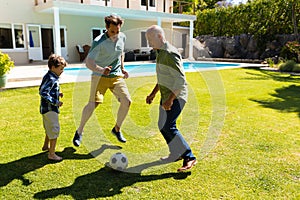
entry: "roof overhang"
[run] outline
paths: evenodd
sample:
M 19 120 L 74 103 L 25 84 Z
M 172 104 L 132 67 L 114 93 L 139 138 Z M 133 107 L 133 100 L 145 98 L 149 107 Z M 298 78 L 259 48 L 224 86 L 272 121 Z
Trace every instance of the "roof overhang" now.
M 35 11 L 39 13 L 53 13 L 54 8 L 58 8 L 60 14 L 71 15 L 85 16 L 98 17 L 103 17 L 109 15 L 113 13 L 120 15 L 123 19 L 129 19 L 141 21 L 155 21 L 159 20 L 162 22 L 174 22 L 195 21 L 197 16 L 193 15 L 176 14 L 168 13 L 158 12 L 138 10 L 119 8 L 110 7 L 95 5 L 90 5 L 86 4 L 76 3 L 61 1 L 49 1 L 36 6 L 35 7 Z

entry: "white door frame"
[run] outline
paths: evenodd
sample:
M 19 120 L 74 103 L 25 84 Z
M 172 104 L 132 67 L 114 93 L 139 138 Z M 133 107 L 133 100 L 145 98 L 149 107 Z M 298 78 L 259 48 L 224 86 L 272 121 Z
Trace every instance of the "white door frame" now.
M 42 49 L 41 30 L 41 25 L 33 24 L 27 24 L 26 28 L 27 30 L 27 40 L 28 56 L 29 60 L 43 60 Z M 33 32 L 30 32 L 31 31 Z
M 60 46 L 61 56 L 64 57 L 67 61 L 69 57 L 68 55 L 67 42 L 67 30 L 66 26 L 60 26 L 60 29 L 63 29 L 64 33 L 64 45 L 66 46 L 62 47 L 61 41 L 60 43 L 61 47 Z M 55 26 L 52 26 L 53 34 L 53 39 L 54 45 L 55 47 L 55 42 L 57 38 L 56 37 L 55 30 Z M 63 36 L 59 34 L 61 38 L 62 37 Z M 59 38 L 60 41 L 62 39 L 60 38 Z

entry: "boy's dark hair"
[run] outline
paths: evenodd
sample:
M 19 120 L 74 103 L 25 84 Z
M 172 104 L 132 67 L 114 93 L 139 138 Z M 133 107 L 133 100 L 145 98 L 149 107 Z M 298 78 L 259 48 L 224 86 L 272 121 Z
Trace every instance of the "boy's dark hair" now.
M 48 59 L 48 67 L 50 70 L 53 65 L 56 68 L 60 66 L 64 66 L 64 68 L 67 64 L 67 63 L 63 57 L 56 54 L 51 54 Z
M 112 14 L 110 15 L 105 17 L 105 22 L 107 27 L 111 26 L 109 25 L 112 24 L 117 26 L 118 25 L 122 25 L 124 21 L 121 17 L 117 15 Z

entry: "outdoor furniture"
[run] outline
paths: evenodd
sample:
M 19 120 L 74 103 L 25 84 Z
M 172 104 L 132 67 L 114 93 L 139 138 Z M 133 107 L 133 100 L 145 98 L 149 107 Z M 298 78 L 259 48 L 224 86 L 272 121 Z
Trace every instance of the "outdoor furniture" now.
M 129 51 L 125 53 L 125 56 L 124 61 L 126 62 L 131 61 L 135 61 L 135 55 L 133 51 Z
M 151 53 L 144 52 L 135 54 L 134 53 L 135 57 L 135 61 L 139 60 L 140 61 L 146 60 L 150 60 L 150 54 Z
M 135 49 L 134 51 L 133 49 L 134 56 L 134 60 L 137 61 L 137 60 L 141 61 L 146 60 L 150 60 L 150 52 L 144 51 L 139 50 L 141 49 Z
M 156 58 L 156 51 L 152 49 L 150 51 L 150 60 L 155 60 Z
M 76 48 L 78 52 L 80 60 L 80 62 L 83 62 L 88 54 L 89 50 L 90 50 L 90 46 L 88 45 L 84 45 L 82 48 L 80 45 L 76 45 Z
M 134 50 L 128 50 L 126 51 L 124 61 L 128 62 L 129 61 L 140 61 L 151 60 L 155 60 L 156 58 L 156 51 L 152 49 L 149 51 L 141 51 L 140 49 L 136 49 Z

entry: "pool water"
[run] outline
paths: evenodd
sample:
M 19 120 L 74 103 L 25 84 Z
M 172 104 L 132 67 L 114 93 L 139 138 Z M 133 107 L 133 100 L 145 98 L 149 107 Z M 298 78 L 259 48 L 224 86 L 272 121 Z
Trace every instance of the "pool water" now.
M 218 69 L 232 68 L 241 67 L 241 64 L 237 63 L 227 63 L 207 62 L 183 62 L 183 66 L 186 72 L 193 72 L 201 70 Z M 131 64 L 125 64 L 125 68 L 129 73 L 129 74 L 133 73 L 138 74 L 154 74 L 155 72 L 155 68 L 156 64 L 154 63 L 147 63 L 133 64 L 129 63 Z M 82 76 L 86 76 L 91 74 L 91 71 L 83 65 L 82 67 L 74 67 L 70 68 L 66 67 L 64 70 L 64 74 L 66 75 L 70 75 L 70 76 L 74 75 L 78 76 L 78 75 Z

